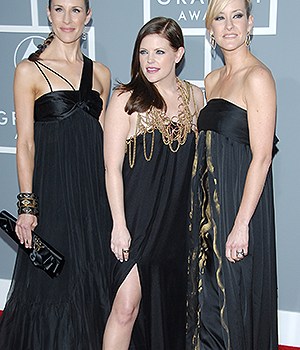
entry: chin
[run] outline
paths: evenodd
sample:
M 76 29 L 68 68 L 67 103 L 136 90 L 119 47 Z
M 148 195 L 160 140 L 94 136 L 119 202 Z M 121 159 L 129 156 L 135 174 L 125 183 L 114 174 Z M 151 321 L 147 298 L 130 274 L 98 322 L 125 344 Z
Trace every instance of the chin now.
M 146 78 L 149 82 L 154 84 L 155 83 L 159 82 L 161 80 L 160 77 L 159 77 L 156 75 L 144 74 Z
M 75 42 L 80 40 L 81 39 L 81 35 L 79 36 L 73 36 L 75 35 L 69 36 L 64 35 L 60 36 L 56 35 L 60 41 L 61 41 L 65 44 L 71 44 Z

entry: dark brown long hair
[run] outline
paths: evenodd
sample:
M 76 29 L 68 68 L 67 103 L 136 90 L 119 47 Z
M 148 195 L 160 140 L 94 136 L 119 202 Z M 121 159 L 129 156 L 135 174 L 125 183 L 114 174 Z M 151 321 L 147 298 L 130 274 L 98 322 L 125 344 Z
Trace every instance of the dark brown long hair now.
M 153 106 L 159 109 L 166 110 L 166 103 L 154 84 L 150 83 L 144 75 L 140 66 L 139 53 L 141 42 L 147 35 L 154 34 L 158 34 L 169 41 L 171 47 L 176 51 L 181 47 L 184 47 L 184 40 L 181 28 L 176 21 L 170 18 L 162 17 L 155 17 L 145 24 L 140 30 L 137 36 L 134 47 L 131 68 L 131 81 L 127 84 L 120 84 L 117 88 L 121 93 L 130 91 L 131 95 L 125 106 L 125 110 L 128 114 L 132 114 L 134 112 L 145 112 L 152 106 Z M 179 62 L 177 66 L 181 63 Z
M 40 56 L 43 51 L 50 45 L 53 40 L 55 35 L 54 32 L 51 31 L 47 37 L 44 41 L 43 44 L 38 45 L 38 50 L 31 54 L 30 55 L 28 58 L 28 60 L 32 61 L 36 61 L 40 59 Z M 84 0 L 86 12 L 86 14 L 89 10 L 90 9 L 89 0 Z M 48 9 L 50 10 L 51 8 L 52 0 L 49 0 L 48 5 Z

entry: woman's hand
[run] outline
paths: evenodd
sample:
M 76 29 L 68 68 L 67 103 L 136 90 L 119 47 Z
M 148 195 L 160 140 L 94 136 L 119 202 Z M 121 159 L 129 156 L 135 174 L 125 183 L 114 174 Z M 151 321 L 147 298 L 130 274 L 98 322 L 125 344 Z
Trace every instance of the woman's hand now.
M 248 253 L 249 232 L 249 228 L 248 225 L 236 224 L 234 224 L 234 226 L 227 238 L 226 245 L 226 250 L 225 254 L 227 259 L 231 262 L 234 262 L 242 260 Z
M 120 262 L 127 261 L 129 257 L 129 250 L 131 241 L 131 237 L 128 230 L 125 226 L 119 228 L 115 227 L 113 228 L 111 238 L 111 249 L 112 251 Z
M 25 244 L 26 249 L 27 248 L 31 248 L 32 246 L 32 235 L 31 231 L 33 231 L 37 225 L 37 218 L 35 215 L 29 214 L 20 214 L 18 218 L 15 231 L 19 239 L 21 244 Z

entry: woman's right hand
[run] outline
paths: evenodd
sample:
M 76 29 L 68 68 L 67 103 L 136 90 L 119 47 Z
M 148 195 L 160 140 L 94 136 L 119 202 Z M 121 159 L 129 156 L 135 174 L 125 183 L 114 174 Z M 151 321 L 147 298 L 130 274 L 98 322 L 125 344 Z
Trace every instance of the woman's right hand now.
M 37 218 L 35 215 L 29 214 L 20 214 L 16 223 L 16 226 L 15 231 L 19 239 L 21 244 L 25 244 L 26 249 L 27 248 L 31 248 L 32 246 L 32 232 L 30 231 L 33 231 L 37 225 Z
M 111 249 L 114 254 L 116 257 L 120 262 L 127 261 L 129 257 L 129 250 L 131 242 L 131 237 L 129 232 L 125 225 L 122 227 L 114 227 L 112 231 L 111 238 Z

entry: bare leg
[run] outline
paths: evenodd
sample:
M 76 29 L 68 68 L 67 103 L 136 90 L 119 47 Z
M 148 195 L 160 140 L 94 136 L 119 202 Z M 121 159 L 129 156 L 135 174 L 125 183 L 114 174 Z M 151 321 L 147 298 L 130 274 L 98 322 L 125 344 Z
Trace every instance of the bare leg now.
M 137 266 L 135 265 L 130 272 L 120 287 L 116 295 L 109 318 L 106 325 L 103 341 L 103 350 L 127 350 L 129 346 L 133 327 L 135 321 L 138 313 L 141 297 L 141 286 Z

